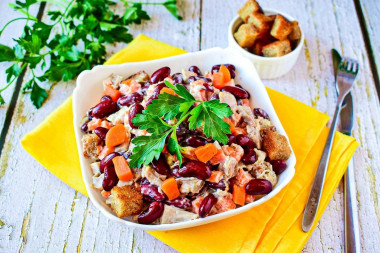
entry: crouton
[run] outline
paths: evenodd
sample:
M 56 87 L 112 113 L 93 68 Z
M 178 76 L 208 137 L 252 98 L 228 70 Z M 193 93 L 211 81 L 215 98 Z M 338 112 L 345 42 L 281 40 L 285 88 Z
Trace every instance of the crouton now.
M 257 41 L 251 49 L 250 51 L 255 54 L 261 56 L 263 56 L 262 50 L 264 45 L 265 44 L 261 41 Z
M 263 130 L 262 133 L 263 145 L 263 149 L 267 154 L 271 160 L 282 160 L 287 161 L 291 154 L 291 150 L 288 142 L 285 136 L 282 135 L 276 132 L 268 130 Z
M 283 40 L 292 32 L 293 28 L 292 23 L 287 20 L 286 18 L 279 14 L 277 14 L 273 25 L 271 30 L 270 33 L 272 36 L 280 40 Z
M 109 198 L 112 209 L 119 218 L 138 214 L 142 211 L 143 205 L 143 196 L 134 186 L 130 186 L 126 185 L 121 187 L 116 186 L 111 190 L 111 194 Z
M 273 15 L 272 17 L 264 15 L 265 14 L 259 13 L 252 13 L 249 17 L 247 23 L 255 25 L 256 28 L 261 32 L 268 30 L 271 28 L 274 20 Z
M 248 48 L 253 46 L 255 42 L 255 41 L 259 35 L 259 30 L 252 24 L 242 24 L 234 35 L 235 38 L 238 43 L 241 47 Z
M 100 144 L 101 140 L 96 134 L 86 134 L 81 138 L 83 149 L 83 154 L 85 158 L 93 159 L 97 159 L 98 157 L 99 152 L 97 146 Z
M 296 48 L 299 42 L 302 33 L 297 21 L 292 21 L 292 32 L 288 35 L 288 39 L 290 40 L 291 45 L 293 49 Z
M 244 5 L 238 12 L 239 15 L 244 22 L 247 22 L 248 19 L 250 14 L 257 12 L 262 12 L 262 11 L 258 3 L 254 0 L 248 0 Z
M 285 55 L 291 52 L 291 46 L 289 40 L 285 40 L 281 41 L 276 41 L 264 46 L 263 45 L 262 52 L 265 57 L 277 57 Z

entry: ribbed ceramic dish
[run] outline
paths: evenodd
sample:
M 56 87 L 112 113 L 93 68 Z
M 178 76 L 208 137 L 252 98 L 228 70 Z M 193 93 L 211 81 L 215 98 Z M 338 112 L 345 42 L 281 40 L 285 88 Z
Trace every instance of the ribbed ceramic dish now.
M 236 65 L 236 81 L 244 87 L 251 95 L 250 102 L 256 107 L 263 108 L 269 115 L 272 122 L 280 134 L 287 136 L 274 109 L 264 86 L 260 80 L 258 75 L 251 61 L 243 57 L 233 49 L 215 48 L 194 53 L 189 53 L 177 56 L 152 61 L 132 63 L 127 63 L 119 65 L 111 65 L 97 66 L 90 70 L 82 72 L 77 79 L 77 85 L 73 94 L 73 100 L 74 126 L 77 144 L 80 157 L 81 170 L 86 189 L 93 204 L 106 216 L 111 219 L 122 223 L 130 227 L 138 228 L 151 231 L 156 230 L 173 230 L 197 226 L 213 222 L 233 216 L 244 212 L 254 207 L 262 204 L 279 193 L 281 189 L 287 185 L 294 175 L 295 171 L 294 167 L 296 162 L 294 151 L 287 162 L 287 168 L 280 176 L 277 184 L 271 193 L 256 201 L 236 209 L 208 217 L 180 223 L 156 225 L 146 225 L 135 223 L 129 218 L 118 218 L 106 203 L 99 190 L 92 188 L 92 172 L 89 166 L 93 161 L 89 159 L 84 158 L 81 140 L 83 134 L 80 130 L 80 126 L 82 118 L 90 108 L 98 103 L 102 95 L 103 89 L 102 81 L 112 74 L 115 74 L 127 77 L 141 70 L 151 74 L 156 70 L 164 66 L 169 66 L 174 74 L 184 68 L 187 68 L 192 65 L 196 65 L 203 71 L 210 70 L 213 65 L 225 63 L 230 63 Z

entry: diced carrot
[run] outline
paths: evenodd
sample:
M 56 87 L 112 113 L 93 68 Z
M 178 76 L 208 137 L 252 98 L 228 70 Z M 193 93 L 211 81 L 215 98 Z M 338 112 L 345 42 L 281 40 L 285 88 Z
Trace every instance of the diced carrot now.
M 171 89 L 167 87 L 165 87 L 161 89 L 160 94 L 165 93 L 171 94 L 172 95 L 176 95 L 176 93 Z
M 249 101 L 249 99 L 241 99 L 242 104 L 246 106 L 250 106 Z
M 197 197 L 196 199 L 192 201 L 192 211 L 198 214 L 199 214 L 199 209 L 202 202 L 204 198 L 205 197 Z
M 208 162 L 217 152 L 217 150 L 216 146 L 212 143 L 207 143 L 206 145 L 199 147 L 195 149 L 195 154 L 199 161 L 203 162 L 204 163 Z
M 225 156 L 222 150 L 220 149 L 218 149 L 216 154 L 214 155 L 210 161 L 211 164 L 214 165 L 221 163 L 225 160 L 226 157 Z
M 121 94 L 121 92 L 119 90 L 115 89 L 108 85 L 104 85 L 104 90 L 103 95 L 107 95 L 111 97 L 113 101 L 117 101 Z
M 114 152 L 115 148 L 114 150 L 114 147 L 109 148 L 106 146 L 104 146 L 99 155 L 99 159 L 102 159 L 109 154 L 113 152 Z
M 252 195 L 246 194 L 245 202 L 247 203 L 251 203 L 254 202 L 256 197 L 254 196 L 256 195 Z
M 180 194 L 176 180 L 173 178 L 169 178 L 167 179 L 161 183 L 161 187 L 164 193 L 165 193 L 169 200 L 172 200 L 177 198 Z
M 87 127 L 88 125 L 88 130 L 92 131 L 96 129 L 97 127 L 101 126 L 102 120 L 100 119 L 93 118 L 92 120 L 88 122 Z
M 214 183 L 219 183 L 222 178 L 224 174 L 223 172 L 219 171 L 212 171 L 211 174 L 211 176 L 206 180 Z
M 104 198 L 108 199 L 111 194 L 111 191 L 107 191 L 103 190 L 102 189 L 101 194 Z
M 233 188 L 233 199 L 234 203 L 235 203 L 242 206 L 245 204 L 245 187 L 240 186 L 236 185 L 234 185 Z
M 219 198 L 216 204 L 213 206 L 217 209 L 217 213 L 221 213 L 229 210 L 234 209 L 236 208 L 236 204 L 234 203 L 233 198 L 229 195 Z
M 230 125 L 230 129 L 231 133 L 232 134 L 236 136 L 237 134 L 236 135 L 236 130 L 235 126 L 231 120 L 227 117 L 226 116 L 223 120 Z
M 223 73 L 224 83 L 226 83 L 230 81 L 231 80 L 231 76 L 229 71 L 227 67 L 223 65 L 221 65 L 219 71 L 221 73 Z
M 117 156 L 112 159 L 115 169 L 115 171 L 118 177 L 121 181 L 127 181 L 133 179 L 133 174 L 126 159 L 122 156 Z
M 224 78 L 223 73 L 219 72 L 214 72 L 212 76 L 213 86 L 217 88 L 218 89 L 220 89 L 224 87 Z
M 162 152 L 162 153 L 167 154 L 165 153 L 169 153 L 167 149 L 167 144 L 165 144 L 163 149 Z
M 114 126 L 107 132 L 106 139 L 106 146 L 110 148 L 110 147 L 114 147 L 125 142 L 126 138 L 126 133 L 127 133 L 125 128 L 124 125 L 120 124 L 115 126 Z

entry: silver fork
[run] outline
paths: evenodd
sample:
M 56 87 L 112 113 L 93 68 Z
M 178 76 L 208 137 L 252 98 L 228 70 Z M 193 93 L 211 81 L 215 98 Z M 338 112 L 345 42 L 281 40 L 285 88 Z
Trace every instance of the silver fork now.
M 339 94 L 333 119 L 331 123 L 330 129 L 323 152 L 317 170 L 307 203 L 305 208 L 304 213 L 302 224 L 302 228 L 304 232 L 308 232 L 311 228 L 315 219 L 320 200 L 330 156 L 333 141 L 338 117 L 339 116 L 343 101 L 346 95 L 349 93 L 353 86 L 354 81 L 359 70 L 359 66 L 358 62 L 349 58 L 344 58 L 338 67 L 337 80 Z

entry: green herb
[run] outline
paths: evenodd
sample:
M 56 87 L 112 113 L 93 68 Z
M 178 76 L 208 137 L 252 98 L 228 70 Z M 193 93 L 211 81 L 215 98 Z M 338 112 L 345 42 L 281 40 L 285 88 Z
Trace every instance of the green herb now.
M 207 138 L 211 138 L 224 144 L 228 143 L 228 138 L 226 134 L 230 133 L 229 125 L 223 119 L 232 115 L 233 113 L 226 103 L 222 103 L 217 99 L 209 101 L 198 101 L 188 92 L 184 86 L 178 84 L 175 86 L 169 82 L 165 81 L 166 86 L 172 89 L 178 96 L 176 96 L 166 93 L 160 94 L 157 99 L 152 100 L 152 103 L 144 110 L 142 114 L 139 114 L 131 121 L 142 130 L 146 130 L 152 135 L 148 136 L 139 136 L 133 139 L 132 143 L 137 146 L 133 149 L 133 153 L 130 157 L 130 167 L 135 168 L 139 167 L 143 164 L 150 164 L 154 159 L 158 159 L 164 147 L 166 139 L 169 138 L 167 144 L 167 150 L 172 154 L 176 154 L 181 165 L 182 161 L 181 147 L 178 142 L 176 134 L 176 129 L 183 121 L 188 120 L 189 124 L 189 129 L 194 129 L 203 126 L 203 131 Z M 167 123 L 165 120 L 169 121 L 172 120 L 177 123 L 171 124 Z M 197 107 L 191 108 L 195 103 L 198 103 Z
M 26 68 L 31 69 L 32 77 L 22 87 L 22 92 L 29 92 L 31 100 L 38 109 L 49 95 L 42 84 L 47 81 L 55 82 L 72 80 L 81 72 L 105 61 L 106 51 L 105 45 L 116 42 L 129 43 L 133 38 L 126 27 L 131 24 L 141 24 L 142 20 L 149 20 L 150 18 L 147 12 L 142 9 L 143 5 L 160 5 L 164 7 L 177 19 L 181 19 L 177 12 L 176 0 L 172 0 L 159 3 L 143 3 L 121 0 L 125 7 L 124 15 L 118 15 L 111 11 L 111 6 L 117 3 L 110 0 L 77 0 L 73 1 L 55 0 L 16 0 L 14 4 L 9 4 L 10 7 L 18 11 L 25 16 L 11 20 L 0 30 L 0 37 L 7 26 L 13 22 L 22 20 L 26 21 L 21 37 L 14 39 L 17 44 L 13 48 L 0 44 L 0 62 L 15 62 L 6 70 L 7 76 L 7 84 L 0 88 L 0 105 L 5 103 L 1 93 L 13 83 Z M 47 23 L 40 21 L 29 13 L 30 6 L 42 2 L 49 2 L 55 4 L 57 8 L 48 12 L 49 19 Z

